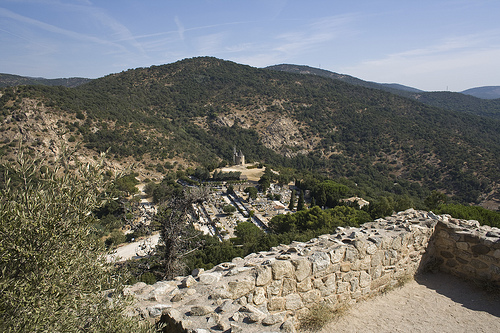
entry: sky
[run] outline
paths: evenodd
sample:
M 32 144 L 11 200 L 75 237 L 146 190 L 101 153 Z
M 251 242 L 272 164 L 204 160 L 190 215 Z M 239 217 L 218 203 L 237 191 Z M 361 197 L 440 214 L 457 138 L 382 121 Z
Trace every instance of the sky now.
M 0 73 L 49 78 L 70 77 L 96 78 L 134 68 L 172 63 L 182 59 L 200 56 L 210 56 L 256 67 L 264 67 L 282 63 L 306 65 L 381 83 L 397 83 L 428 91 L 460 91 L 477 86 L 500 86 L 500 0 L 237 0 L 0 0 Z

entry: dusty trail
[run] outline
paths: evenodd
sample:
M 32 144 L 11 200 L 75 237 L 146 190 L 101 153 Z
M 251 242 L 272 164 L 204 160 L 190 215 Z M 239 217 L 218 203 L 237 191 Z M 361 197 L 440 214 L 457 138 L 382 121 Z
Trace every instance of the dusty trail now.
M 322 329 L 320 333 L 339 332 L 448 332 L 452 333 L 469 332 L 500 332 L 500 293 L 489 293 L 452 276 L 440 273 L 423 275 L 399 288 L 377 297 L 360 303 L 348 310 L 339 318 Z

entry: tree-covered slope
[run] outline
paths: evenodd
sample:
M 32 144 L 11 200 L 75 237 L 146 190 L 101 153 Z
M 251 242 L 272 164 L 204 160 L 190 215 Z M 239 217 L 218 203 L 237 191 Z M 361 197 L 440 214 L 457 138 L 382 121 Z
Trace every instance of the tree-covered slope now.
M 0 73 L 0 87 L 5 87 L 23 85 L 41 85 L 56 86 L 75 87 L 85 83 L 91 80 L 87 78 L 61 78 L 53 79 L 37 78 L 21 76 L 9 74 L 4 74 Z
M 417 100 L 427 105 L 455 111 L 464 112 L 493 118 L 500 119 L 500 99 L 493 99 L 498 92 L 499 87 L 487 87 L 470 89 L 461 93 L 451 92 L 426 92 L 414 88 L 396 84 L 383 84 L 366 81 L 347 75 L 339 74 L 325 70 L 304 66 L 285 64 L 267 67 L 268 69 L 295 73 L 316 75 L 369 88 L 384 90 L 402 96 Z M 482 99 L 487 96 L 492 96 L 488 99 Z
M 312 75 L 302 75 L 255 68 L 213 58 L 188 59 L 171 64 L 131 70 L 97 79 L 75 88 L 29 86 L 3 89 L 0 106 L 5 129 L 15 123 L 26 133 L 33 129 L 21 127 L 29 118 L 41 113 L 65 114 L 66 118 L 59 122 L 60 130 L 77 142 L 81 141 L 88 149 L 99 151 L 110 150 L 112 158 L 121 159 L 133 157 L 139 163 L 147 157 L 146 167 L 160 169 L 175 162 L 211 166 L 218 165 L 221 160 L 231 160 L 234 145 L 243 151 L 247 159 L 319 172 L 332 177 L 347 177 L 359 184 L 366 183 L 400 195 L 420 187 L 444 190 L 461 201 L 473 202 L 499 196 L 497 191 L 500 179 L 500 122 L 486 118 L 430 107 L 416 101 L 385 92 Z M 7 138 L 5 152 L 12 148 L 12 140 Z

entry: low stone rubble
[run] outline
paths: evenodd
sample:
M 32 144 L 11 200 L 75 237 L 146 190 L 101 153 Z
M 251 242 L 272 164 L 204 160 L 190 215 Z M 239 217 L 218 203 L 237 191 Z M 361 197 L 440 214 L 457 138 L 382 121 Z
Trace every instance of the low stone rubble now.
M 172 281 L 161 281 L 149 286 L 141 282 L 126 288 L 125 292 L 135 296 L 137 301 L 129 313 L 164 324 L 164 332 L 294 332 L 301 318 L 307 315 L 311 307 L 320 303 L 328 305 L 332 310 L 351 305 L 361 300 L 378 294 L 397 285 L 403 280 L 414 275 L 429 263 L 439 262 L 442 256 L 448 256 L 444 262 L 449 268 L 452 257 L 448 254 L 450 242 L 441 245 L 437 242 L 429 245 L 430 240 L 436 238 L 434 231 L 437 224 L 458 226 L 460 232 L 467 234 L 473 229 L 484 230 L 473 223 L 452 219 L 447 215 L 438 216 L 432 213 L 410 209 L 373 222 L 366 223 L 360 228 L 338 228 L 335 234 L 320 236 L 305 243 L 295 242 L 289 245 L 281 245 L 265 252 L 253 253 L 244 258 L 234 258 L 232 262 L 220 264 L 208 271 L 197 269 L 188 277 L 178 277 Z M 500 279 L 500 270 L 497 266 L 500 249 L 500 230 L 496 228 L 487 228 L 477 237 L 488 240 L 489 249 L 477 246 L 482 241 L 471 240 L 467 247 L 477 252 L 478 259 L 493 270 L 488 276 L 496 284 Z M 480 277 L 486 277 L 482 272 L 487 270 L 484 265 L 475 265 L 471 257 L 467 262 Z M 439 227 L 444 239 L 463 240 Z M 459 261 L 463 254 L 453 254 L 453 260 Z M 458 251 L 467 248 L 459 242 L 456 246 Z

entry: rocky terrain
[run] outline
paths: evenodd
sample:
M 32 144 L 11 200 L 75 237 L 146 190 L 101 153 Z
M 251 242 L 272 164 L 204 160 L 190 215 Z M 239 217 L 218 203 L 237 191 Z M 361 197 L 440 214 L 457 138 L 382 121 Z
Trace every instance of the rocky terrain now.
M 348 307 L 401 285 L 423 270 L 443 270 L 462 277 L 479 280 L 488 280 L 490 284 L 500 286 L 500 229 L 480 226 L 475 221 L 457 220 L 447 215 L 440 215 L 411 209 L 386 218 L 367 223 L 360 228 L 338 228 L 336 234 L 324 235 L 305 243 L 296 242 L 274 248 L 269 251 L 252 254 L 244 258 L 236 258 L 231 262 L 218 265 L 209 271 L 195 270 L 190 276 L 177 278 L 172 281 L 161 281 L 151 285 L 138 283 L 126 289 L 126 293 L 134 296 L 138 302 L 130 310 L 130 315 L 139 315 L 152 321 L 159 321 L 165 325 L 165 332 L 293 332 L 314 313 L 316 307 L 321 304 L 334 311 Z M 457 246 L 461 249 L 457 254 L 451 254 Z M 452 259 L 462 262 L 462 266 L 452 263 Z

